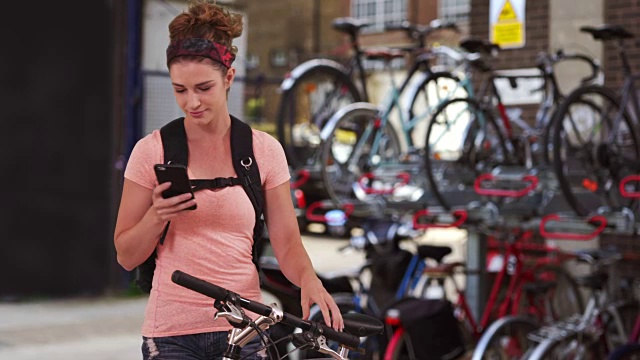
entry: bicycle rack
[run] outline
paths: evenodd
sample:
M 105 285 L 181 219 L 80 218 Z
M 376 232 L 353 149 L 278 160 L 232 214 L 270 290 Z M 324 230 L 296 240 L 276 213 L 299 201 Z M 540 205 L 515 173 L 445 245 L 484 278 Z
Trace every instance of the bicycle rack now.
M 339 209 L 330 202 L 326 201 L 316 201 L 308 206 L 306 210 L 306 216 L 307 220 L 314 222 L 326 223 L 327 219 L 325 215 L 327 211 L 334 210 L 343 210 L 347 218 L 353 213 L 354 209 L 354 204 L 344 204 L 343 208 Z M 326 210 L 321 214 L 319 214 L 314 211 L 319 210 L 317 209 Z
M 603 232 L 607 226 L 607 218 L 601 215 L 595 215 L 588 218 L 564 217 L 558 214 L 550 214 L 541 218 L 539 225 L 539 234 L 545 238 L 559 240 L 568 240 L 585 241 L 592 240 Z M 594 225 L 596 226 L 594 230 Z
M 423 209 L 414 213 L 413 220 L 413 228 L 416 229 L 441 228 L 447 228 L 460 227 L 468 218 L 468 212 L 464 209 L 459 209 L 452 212 L 439 212 L 427 209 Z
M 297 179 L 291 182 L 290 183 L 290 187 L 293 189 L 298 189 L 303 185 L 310 179 L 311 175 L 310 171 L 307 169 L 301 169 L 294 174 L 296 178 Z
M 623 197 L 632 198 L 640 198 L 640 190 L 634 191 L 628 191 L 626 187 L 627 184 L 633 182 L 640 182 L 640 175 L 630 175 L 625 177 L 620 181 L 619 188 L 620 193 Z M 640 184 L 636 186 L 640 186 Z
M 397 188 L 408 184 L 411 177 L 408 172 L 399 172 L 394 174 L 392 182 L 388 182 L 379 175 L 372 173 L 366 173 L 362 175 L 358 181 L 359 186 L 363 189 L 366 194 L 376 194 L 385 195 L 394 193 Z
M 481 195 L 501 197 L 521 198 L 529 194 L 537 188 L 539 181 L 536 175 L 525 175 L 520 178 L 515 180 L 511 177 L 502 177 L 489 173 L 483 174 L 477 177 L 474 183 L 474 189 L 477 194 Z M 506 182 L 524 183 L 529 184 L 519 189 L 487 188 L 482 186 L 488 182 L 500 182 Z

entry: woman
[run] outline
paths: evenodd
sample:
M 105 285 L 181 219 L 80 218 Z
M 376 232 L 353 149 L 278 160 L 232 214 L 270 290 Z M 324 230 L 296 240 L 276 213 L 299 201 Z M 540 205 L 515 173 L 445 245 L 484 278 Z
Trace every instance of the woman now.
M 143 262 L 156 249 L 157 255 L 154 285 L 150 294 L 142 330 L 144 359 L 201 359 L 220 358 L 226 347 L 226 339 L 230 326 L 224 319 L 214 320 L 211 299 L 170 282 L 171 273 L 178 269 L 231 290 L 247 298 L 262 302 L 257 271 L 252 261 L 251 249 L 255 215 L 251 202 L 241 186 L 199 191 L 193 200 L 189 194 L 163 199 L 162 192 L 170 187 L 169 182 L 158 185 L 152 165 L 164 162 L 160 132 L 156 130 L 136 143 L 128 162 L 114 237 L 118 262 L 129 271 Z M 242 17 L 203 0 L 190 2 L 188 9 L 174 18 L 169 26 L 171 44 L 167 49 L 167 63 L 176 100 L 185 115 L 184 124 L 189 149 L 188 174 L 191 179 L 211 179 L 219 177 L 236 177 L 231 160 L 230 133 L 231 118 L 227 108 L 227 94 L 236 74 L 232 65 L 237 50 L 231 41 L 242 33 Z M 254 155 L 260 171 L 265 197 L 265 218 L 272 246 L 283 272 L 290 281 L 301 288 L 301 302 L 304 318 L 308 317 L 310 304 L 316 303 L 321 307 L 326 323 L 337 329 L 342 330 L 343 323 L 336 303 L 323 287 L 302 244 L 290 195 L 288 167 L 283 149 L 275 139 L 264 132 L 253 130 Z M 161 247 L 158 241 L 168 221 L 172 224 Z M 197 210 L 183 211 L 197 204 Z

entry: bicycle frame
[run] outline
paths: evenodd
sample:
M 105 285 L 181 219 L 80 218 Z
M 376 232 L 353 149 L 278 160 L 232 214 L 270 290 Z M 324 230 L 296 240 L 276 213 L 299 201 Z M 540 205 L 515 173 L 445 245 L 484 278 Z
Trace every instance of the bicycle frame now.
M 565 97 L 560 90 L 553 66 L 557 62 L 568 60 L 580 60 L 589 64 L 593 73 L 580 81 L 585 84 L 596 78 L 599 72 L 599 65 L 588 57 L 580 54 L 566 55 L 560 51 L 552 61 L 545 53 L 539 54 L 537 67 L 541 74 L 529 74 L 511 75 L 501 74 L 500 71 L 492 71 L 488 77 L 484 79 L 478 92 L 478 98 L 488 111 L 495 109 L 500 120 L 500 130 L 507 141 L 511 151 L 518 151 L 518 144 L 519 137 L 514 134 L 514 124 L 522 131 L 525 138 L 525 165 L 529 168 L 533 167 L 529 138 L 533 136 L 539 140 L 545 141 L 544 132 L 550 121 L 553 113 L 553 109 L 559 105 Z M 495 82 L 500 79 L 508 80 L 511 86 L 516 86 L 517 79 L 542 79 L 543 85 L 535 91 L 542 91 L 542 99 L 538 107 L 535 118 L 535 124 L 531 126 L 521 119 L 509 116 Z M 495 99 L 496 103 L 492 104 L 491 99 Z M 519 154 L 515 153 L 516 157 L 517 159 Z
M 526 243 L 532 236 L 532 231 L 526 231 L 514 241 L 510 241 L 502 245 L 493 244 L 494 249 L 501 248 L 505 251 L 502 254 L 504 262 L 492 286 L 488 300 L 479 319 L 474 316 L 468 304 L 464 293 L 453 279 L 458 297 L 457 306 L 461 309 L 461 314 L 468 325 L 475 339 L 479 339 L 483 332 L 493 319 L 491 314 L 498 308 L 497 319 L 510 314 L 517 315 L 518 311 L 517 306 L 521 300 L 524 284 L 536 281 L 535 271 L 545 265 L 560 264 L 564 261 L 574 256 L 562 253 L 545 245 L 531 244 Z M 545 318 L 544 307 L 532 306 L 527 310 L 539 318 Z M 525 254 L 527 250 L 542 251 L 548 253 L 540 257 L 536 256 L 531 265 L 531 258 Z M 506 296 L 499 302 L 500 291 L 504 289 L 503 283 L 506 276 L 510 276 L 506 290 Z
M 635 84 L 636 81 L 640 81 L 640 74 L 633 74 L 625 72 L 625 76 L 623 85 L 620 91 L 621 97 L 620 110 L 616 115 L 611 132 L 608 139 L 609 143 L 613 143 L 613 140 L 620 130 L 620 126 L 623 121 L 623 117 L 625 113 L 629 115 L 637 128 L 633 130 L 638 132 L 638 126 L 640 126 L 640 120 L 638 116 L 640 109 L 640 99 L 636 96 L 637 92 Z M 628 110 L 629 103 L 630 101 L 633 111 L 631 114 Z M 639 163 L 637 171 L 640 171 L 640 165 Z
M 392 71 L 387 63 L 391 88 L 385 95 L 385 97 L 379 109 L 379 123 L 375 123 L 375 129 L 371 129 L 370 131 L 382 129 L 389 125 L 391 114 L 394 110 L 398 110 L 401 134 L 408 149 L 414 148 L 415 144 L 411 136 L 412 131 L 420 122 L 425 121 L 432 112 L 442 103 L 449 98 L 439 99 L 437 104 L 421 114 L 416 114 L 412 117 L 409 110 L 410 104 L 403 106 L 399 98 L 408 91 L 413 95 L 417 94 L 423 81 L 432 78 L 437 80 L 437 76 L 441 74 L 457 80 L 454 88 L 448 93 L 453 94 L 459 89 L 464 89 L 468 95 L 473 95 L 473 85 L 470 77 L 466 76 L 460 78 L 449 72 L 434 72 L 429 68 L 428 58 L 419 59 L 414 62 L 404 78 L 400 86 L 397 85 L 394 79 Z M 376 131 L 370 154 L 376 154 L 379 148 L 382 137 L 382 131 Z M 424 74 L 422 79 L 417 82 L 414 88 L 408 88 L 410 84 L 418 73 Z M 362 138 L 367 139 L 369 134 Z

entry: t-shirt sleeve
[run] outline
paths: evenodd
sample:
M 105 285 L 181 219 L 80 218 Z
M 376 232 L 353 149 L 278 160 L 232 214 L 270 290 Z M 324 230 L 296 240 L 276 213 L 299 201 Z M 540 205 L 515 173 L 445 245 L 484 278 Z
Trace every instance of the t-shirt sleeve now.
M 254 154 L 259 167 L 260 174 L 264 189 L 272 189 L 290 180 L 290 174 L 284 150 L 280 143 L 272 136 L 265 132 L 253 129 L 254 143 Z
M 139 140 L 134 147 L 127 163 L 124 174 L 125 178 L 134 182 L 144 187 L 151 189 L 155 188 L 156 177 L 153 168 L 153 164 L 162 163 L 162 152 L 160 138 L 156 130 L 154 133 L 148 135 Z

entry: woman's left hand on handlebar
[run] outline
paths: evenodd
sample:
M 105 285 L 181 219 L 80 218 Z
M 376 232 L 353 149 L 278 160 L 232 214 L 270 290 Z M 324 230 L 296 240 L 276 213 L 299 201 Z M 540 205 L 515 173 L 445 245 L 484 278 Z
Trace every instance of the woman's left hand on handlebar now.
M 344 327 L 343 319 L 339 309 L 332 296 L 325 289 L 319 279 L 317 279 L 304 284 L 301 288 L 301 303 L 303 314 L 303 319 L 308 319 L 310 311 L 310 306 L 313 304 L 317 304 L 321 309 L 325 323 L 329 326 L 338 331 L 342 331 Z

